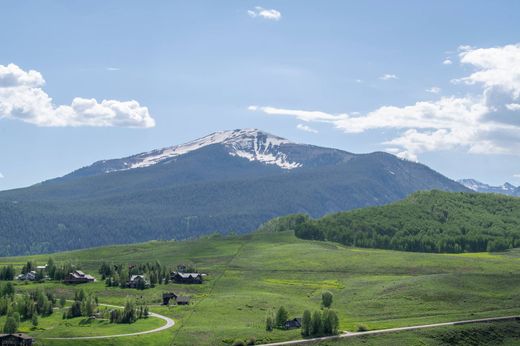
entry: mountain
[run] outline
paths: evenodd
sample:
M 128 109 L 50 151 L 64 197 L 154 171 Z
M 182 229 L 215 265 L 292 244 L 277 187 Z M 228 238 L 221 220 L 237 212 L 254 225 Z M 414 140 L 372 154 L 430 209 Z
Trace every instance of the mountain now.
M 380 248 L 407 251 L 430 252 L 448 252 L 452 253 L 465 252 L 500 251 L 520 246 L 520 198 L 493 194 L 459 193 L 435 191 L 421 191 L 413 194 L 404 200 L 387 205 L 331 214 L 315 221 L 298 215 L 289 216 L 272 221 L 271 229 L 283 230 L 284 226 L 295 230 L 296 235 L 305 239 L 326 240 L 339 242 L 350 246 Z
M 390 203 L 419 190 L 470 191 L 463 186 L 420 164 L 403 160 L 386 153 L 355 154 L 339 150 L 297 143 L 254 129 L 217 132 L 189 143 L 156 150 L 120 159 L 104 160 L 79 169 L 67 175 L 26 188 L 0 192 L 0 255 L 36 253 L 82 248 L 115 243 L 128 243 L 157 239 L 185 239 L 213 232 L 247 232 L 255 229 L 264 222 L 274 217 L 295 213 L 306 213 L 315 218 L 338 211 Z
M 474 191 L 484 193 L 495 193 L 507 195 L 512 196 L 520 196 L 520 188 L 511 184 L 507 182 L 500 186 L 492 186 L 481 182 L 474 179 L 461 179 L 457 182 Z

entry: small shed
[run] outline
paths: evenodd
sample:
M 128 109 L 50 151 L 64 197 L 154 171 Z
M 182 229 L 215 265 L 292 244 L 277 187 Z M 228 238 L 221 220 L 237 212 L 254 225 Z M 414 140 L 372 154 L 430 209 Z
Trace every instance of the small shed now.
M 295 318 L 291 320 L 287 320 L 284 324 L 284 328 L 287 329 L 294 329 L 301 328 L 301 318 Z
M 178 305 L 189 305 L 190 301 L 190 297 L 184 296 L 178 296 L 176 299 L 177 306 Z
M 163 293 L 162 298 L 163 298 L 163 302 L 162 305 L 169 305 L 170 300 L 173 299 L 174 299 L 175 302 L 177 298 L 177 295 L 175 293 L 172 292 L 168 293 Z

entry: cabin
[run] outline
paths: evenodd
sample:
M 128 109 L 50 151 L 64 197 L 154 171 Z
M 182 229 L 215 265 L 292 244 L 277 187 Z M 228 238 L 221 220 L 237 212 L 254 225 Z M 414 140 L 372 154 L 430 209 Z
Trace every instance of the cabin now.
M 203 282 L 203 277 L 207 274 L 195 273 L 171 272 L 170 276 L 171 280 L 175 282 L 175 283 L 184 284 L 202 284 Z
M 189 305 L 190 301 L 190 297 L 184 296 L 178 296 L 176 299 L 177 306 L 178 305 Z
M 291 320 L 287 320 L 283 325 L 284 329 L 294 329 L 301 328 L 301 318 L 295 318 Z
M 171 299 L 174 299 L 176 302 L 177 296 L 175 293 L 171 292 L 169 293 L 163 293 L 162 298 L 163 298 L 163 302 L 162 305 L 169 305 Z
M 127 287 L 130 288 L 149 288 L 150 286 L 150 282 L 145 279 L 144 275 L 132 275 L 127 283 Z
M 76 270 L 66 275 L 63 281 L 64 283 L 69 284 L 78 284 L 83 283 L 94 282 L 96 281 L 94 277 L 90 275 L 86 274 L 79 270 Z
M 15 333 L 11 334 L 0 334 L 0 345 L 3 346 L 32 346 L 33 344 L 34 339 L 28 335 L 27 334 L 19 333 Z
M 37 275 L 36 271 L 30 271 L 30 272 L 23 274 L 18 275 L 17 278 L 18 280 L 25 281 L 34 281 L 37 279 Z

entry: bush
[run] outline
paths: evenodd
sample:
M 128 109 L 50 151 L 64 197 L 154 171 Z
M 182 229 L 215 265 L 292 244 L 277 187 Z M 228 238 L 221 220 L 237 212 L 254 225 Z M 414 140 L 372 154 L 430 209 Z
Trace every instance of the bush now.
M 364 332 L 369 330 L 368 326 L 364 324 L 358 324 L 356 329 L 357 329 L 358 332 Z
M 233 346 L 246 346 L 246 343 L 242 340 L 235 340 L 232 345 Z
M 331 308 L 330 307 L 332 304 L 333 300 L 333 296 L 331 292 L 323 292 L 322 295 L 322 305 L 327 308 Z
M 250 337 L 250 338 L 246 340 L 246 345 L 250 346 L 251 345 L 255 345 L 256 343 L 256 338 L 254 337 Z

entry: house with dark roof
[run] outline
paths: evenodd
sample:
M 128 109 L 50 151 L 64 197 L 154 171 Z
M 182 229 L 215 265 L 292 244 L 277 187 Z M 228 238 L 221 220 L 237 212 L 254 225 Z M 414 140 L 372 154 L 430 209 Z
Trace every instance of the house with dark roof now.
M 24 274 L 23 273 L 17 276 L 17 279 L 23 281 L 36 281 L 37 277 L 37 275 L 36 271 L 31 271 Z
M 295 318 L 291 320 L 287 320 L 283 325 L 284 329 L 294 329 L 301 328 L 301 318 Z
M 170 276 L 171 280 L 175 282 L 175 283 L 186 284 L 202 284 L 203 282 L 203 277 L 207 274 L 195 273 L 171 272 Z
M 93 276 L 86 274 L 79 270 L 76 270 L 66 275 L 63 281 L 64 283 L 69 284 L 77 284 L 82 283 L 95 282 L 96 280 Z
M 3 346 L 32 346 L 33 344 L 34 339 L 30 336 L 26 334 L 22 333 L 15 333 L 11 334 L 0 334 L 0 345 Z
M 177 298 L 177 295 L 175 293 L 171 292 L 168 293 L 163 293 L 163 296 L 162 294 L 163 301 L 162 305 L 169 305 L 171 299 L 174 299 L 175 302 Z
M 127 287 L 132 288 L 149 288 L 150 286 L 150 282 L 145 279 L 144 275 L 132 275 L 127 283 Z

